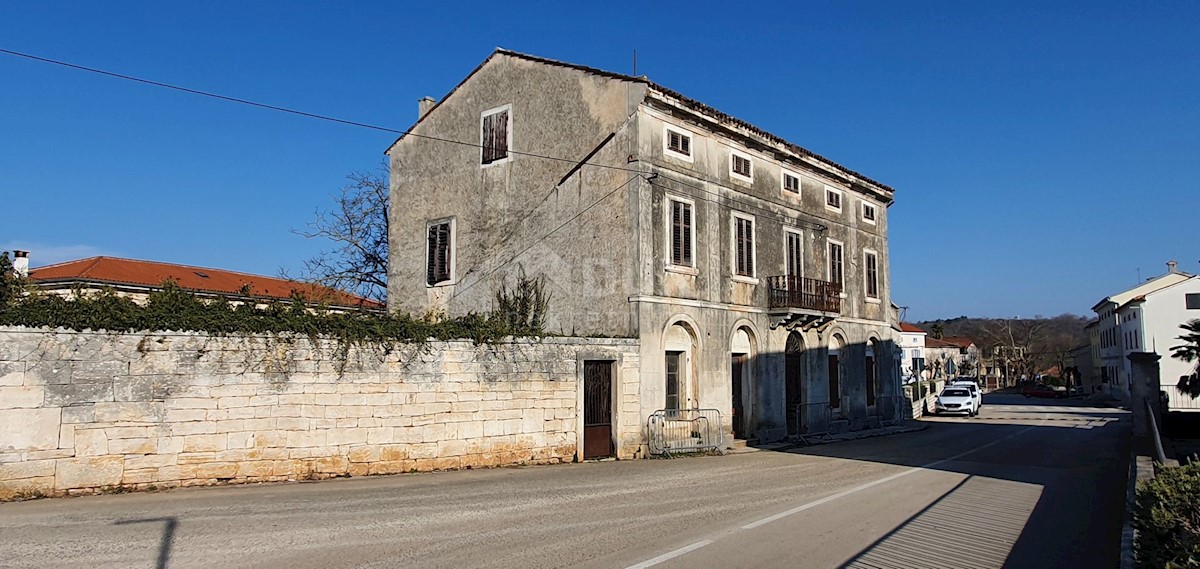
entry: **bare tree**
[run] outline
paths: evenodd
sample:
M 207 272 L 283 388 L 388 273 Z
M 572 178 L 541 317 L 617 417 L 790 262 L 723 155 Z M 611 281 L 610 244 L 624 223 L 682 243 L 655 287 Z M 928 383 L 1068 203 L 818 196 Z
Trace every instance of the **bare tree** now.
M 304 230 L 293 230 L 298 234 L 308 238 L 320 238 L 332 242 L 333 248 L 304 261 L 302 279 L 320 283 L 330 287 L 348 291 L 373 300 L 385 301 L 387 285 L 389 191 L 386 170 L 374 173 L 355 172 L 347 176 L 348 182 L 336 197 L 334 207 L 328 211 L 317 210 L 315 218 Z

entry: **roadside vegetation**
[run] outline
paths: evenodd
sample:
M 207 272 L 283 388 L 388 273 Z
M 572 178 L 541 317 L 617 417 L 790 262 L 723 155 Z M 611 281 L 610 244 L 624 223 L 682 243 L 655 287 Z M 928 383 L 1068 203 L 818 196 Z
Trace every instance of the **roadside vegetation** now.
M 1137 532 L 1135 551 L 1137 566 L 1147 568 L 1200 568 L 1200 462 L 1193 461 L 1185 465 L 1160 469 L 1155 478 L 1138 484 L 1134 514 L 1134 527 Z

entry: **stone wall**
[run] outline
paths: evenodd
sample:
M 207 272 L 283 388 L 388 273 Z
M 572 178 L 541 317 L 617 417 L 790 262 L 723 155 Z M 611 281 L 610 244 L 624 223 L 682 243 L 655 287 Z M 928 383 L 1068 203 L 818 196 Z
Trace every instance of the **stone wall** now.
M 240 482 L 290 480 L 570 461 L 582 458 L 582 361 L 591 359 L 615 361 L 614 427 L 618 458 L 633 458 L 644 438 L 638 412 L 639 371 L 636 340 L 553 338 L 484 345 L 463 341 L 346 347 L 333 340 L 288 336 L 221 337 L 191 333 L 108 333 L 0 327 L 0 498 Z

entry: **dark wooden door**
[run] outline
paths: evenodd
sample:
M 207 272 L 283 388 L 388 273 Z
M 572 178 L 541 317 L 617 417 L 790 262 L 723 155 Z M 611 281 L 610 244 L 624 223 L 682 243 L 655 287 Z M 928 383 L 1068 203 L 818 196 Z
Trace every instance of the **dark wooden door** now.
M 736 439 L 745 439 L 746 427 L 746 418 L 744 410 L 743 385 L 743 375 L 747 356 L 743 354 L 732 354 L 732 363 L 731 392 L 732 398 L 732 416 L 733 434 Z
M 612 361 L 584 361 L 584 459 L 604 458 L 613 456 L 612 418 Z
M 797 335 L 794 331 L 787 340 L 785 358 L 785 410 L 788 430 L 788 434 L 794 435 L 799 433 L 799 407 L 804 403 L 803 394 L 803 348 Z

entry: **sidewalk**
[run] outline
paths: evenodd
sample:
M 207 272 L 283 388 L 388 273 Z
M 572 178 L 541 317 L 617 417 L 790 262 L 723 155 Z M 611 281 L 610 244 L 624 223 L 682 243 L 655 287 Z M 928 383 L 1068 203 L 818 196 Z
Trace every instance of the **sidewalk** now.
M 821 445 L 846 441 L 885 436 L 926 430 L 930 425 L 917 420 L 906 420 L 903 424 L 887 427 L 846 432 L 818 437 L 811 438 L 807 444 L 802 442 L 790 441 L 762 444 L 728 451 L 724 454 L 739 454 L 766 450 L 775 451 Z

